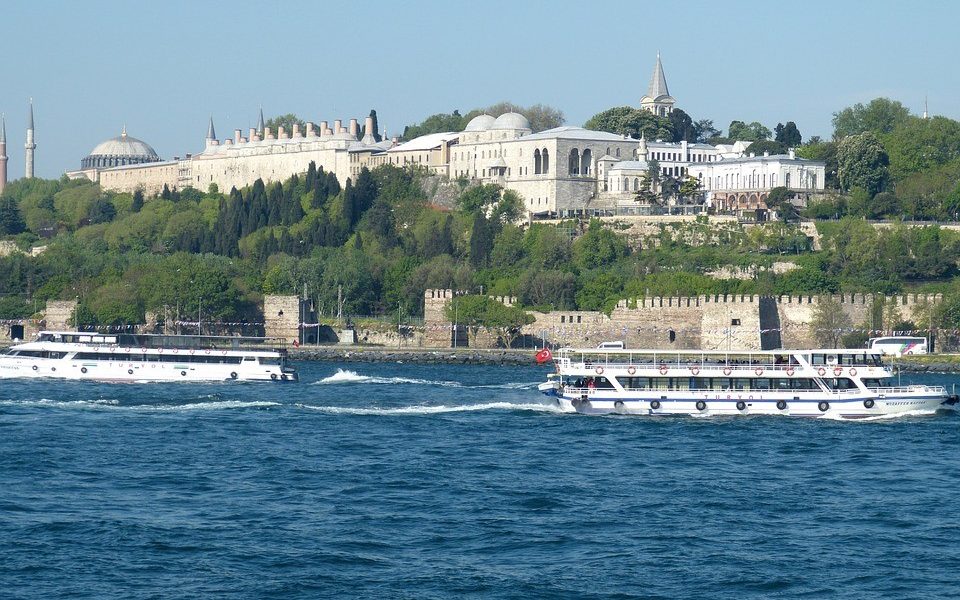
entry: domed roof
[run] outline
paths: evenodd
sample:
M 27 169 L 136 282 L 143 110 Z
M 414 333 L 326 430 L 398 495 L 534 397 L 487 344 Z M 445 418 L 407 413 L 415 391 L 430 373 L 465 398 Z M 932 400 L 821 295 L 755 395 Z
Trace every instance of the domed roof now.
M 152 147 L 140 140 L 127 135 L 125 128 L 120 136 L 102 142 L 95 147 L 91 152 L 89 156 L 93 157 L 100 156 L 118 156 L 127 157 L 148 158 L 154 160 L 159 160 L 159 157 Z
M 483 131 L 491 128 L 495 124 L 496 119 L 490 115 L 486 114 L 482 114 L 471 119 L 463 131 Z
M 503 114 L 496 119 L 491 129 L 527 130 L 531 129 L 529 122 L 523 115 L 513 112 L 509 112 Z

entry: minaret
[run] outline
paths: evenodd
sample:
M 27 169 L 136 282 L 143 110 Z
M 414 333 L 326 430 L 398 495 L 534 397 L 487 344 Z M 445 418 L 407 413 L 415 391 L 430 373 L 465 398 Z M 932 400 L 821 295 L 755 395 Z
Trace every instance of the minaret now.
M 25 153 L 25 178 L 34 178 L 34 151 L 36 147 L 34 135 L 34 120 L 32 98 L 30 100 L 29 120 L 26 134 Z
M 5 115 L 0 115 L 0 194 L 2 194 L 6 186 L 7 180 L 7 167 L 8 157 L 6 153 L 6 142 L 5 119 Z
M 641 131 L 641 138 L 639 143 L 638 154 L 638 160 L 642 162 L 647 162 L 648 152 L 647 144 L 645 138 L 645 132 Z
M 259 118 L 256 131 L 259 137 L 263 138 L 265 125 L 263 115 L 262 106 L 261 104 L 259 111 Z
M 926 96 L 925 97 L 925 105 L 922 119 L 923 118 L 924 120 L 928 119 L 928 100 Z

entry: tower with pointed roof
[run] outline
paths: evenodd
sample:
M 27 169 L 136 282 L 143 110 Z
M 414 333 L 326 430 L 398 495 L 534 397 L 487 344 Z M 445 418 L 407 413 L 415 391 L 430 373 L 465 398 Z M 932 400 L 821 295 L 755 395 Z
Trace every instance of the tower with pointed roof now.
M 256 132 L 258 136 L 263 137 L 265 125 L 263 115 L 262 106 L 261 104 L 259 111 L 259 116 L 257 125 Z
M 7 167 L 8 157 L 6 151 L 6 141 L 5 116 L 0 115 L 0 194 L 2 194 L 7 184 Z
M 673 110 L 676 100 L 669 93 L 659 52 L 658 51 L 655 67 L 652 75 L 647 94 L 641 98 L 640 103 L 641 109 L 647 110 L 659 116 L 666 117 Z
M 36 147 L 34 135 L 34 119 L 32 98 L 30 102 L 28 124 L 26 133 L 25 154 L 25 178 L 34 178 L 34 152 Z
M 208 129 L 205 140 L 207 147 L 217 145 L 217 140 L 213 120 L 211 115 L 209 122 Z

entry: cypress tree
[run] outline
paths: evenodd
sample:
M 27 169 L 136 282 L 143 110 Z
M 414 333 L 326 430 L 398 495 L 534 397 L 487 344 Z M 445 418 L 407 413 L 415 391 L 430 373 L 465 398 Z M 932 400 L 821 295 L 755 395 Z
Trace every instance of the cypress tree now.
M 305 185 L 306 189 L 313 189 L 317 174 L 317 170 L 316 165 L 314 161 L 310 161 L 306 174 Z
M 143 207 L 144 203 L 144 196 L 142 188 L 138 187 L 135 191 L 133 197 L 133 201 L 131 207 L 131 212 L 137 213 L 141 211 Z
M 470 239 L 470 262 L 474 267 L 479 268 L 486 265 L 493 246 L 493 233 L 490 226 L 482 212 L 478 212 L 475 216 Z

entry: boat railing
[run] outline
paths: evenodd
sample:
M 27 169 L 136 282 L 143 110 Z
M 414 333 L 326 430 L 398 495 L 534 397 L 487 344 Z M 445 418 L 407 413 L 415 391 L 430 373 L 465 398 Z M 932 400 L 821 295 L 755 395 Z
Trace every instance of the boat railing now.
M 900 386 L 876 388 L 869 388 L 871 392 L 875 392 L 879 395 L 893 395 L 914 392 L 918 392 L 936 394 L 946 394 L 946 388 L 943 386 L 916 385 L 910 386 Z
M 689 370 L 720 369 L 724 370 L 728 369 L 732 372 L 756 374 L 757 370 L 766 371 L 799 371 L 805 366 L 795 363 L 752 363 L 748 364 L 720 361 L 706 361 L 702 362 L 692 361 L 594 361 L 588 360 L 575 362 L 570 359 L 559 359 L 558 364 L 563 368 L 572 368 L 593 369 L 597 368 L 622 370 L 630 367 L 656 369 L 663 370 L 684 369 Z M 845 376 L 849 373 L 849 369 L 887 368 L 882 366 L 867 364 L 855 365 L 811 365 L 814 370 L 821 368 L 826 370 L 825 376 L 836 375 L 833 371 L 839 368 Z

